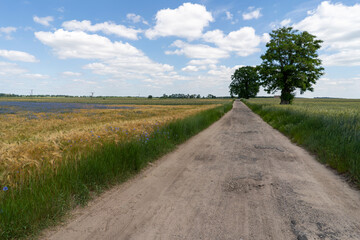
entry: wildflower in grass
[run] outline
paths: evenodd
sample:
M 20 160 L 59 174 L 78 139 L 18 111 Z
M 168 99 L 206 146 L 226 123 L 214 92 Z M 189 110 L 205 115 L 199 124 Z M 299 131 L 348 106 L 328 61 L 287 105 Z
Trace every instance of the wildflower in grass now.
M 8 191 L 8 187 L 6 185 L 4 188 L 3 186 L 3 191 Z
M 100 138 L 100 136 L 97 137 Z

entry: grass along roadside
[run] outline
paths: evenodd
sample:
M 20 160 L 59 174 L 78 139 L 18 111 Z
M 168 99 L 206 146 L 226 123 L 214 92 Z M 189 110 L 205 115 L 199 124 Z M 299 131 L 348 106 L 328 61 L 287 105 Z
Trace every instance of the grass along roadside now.
M 13 189 L 1 189 L 0 198 L 0 239 L 18 239 L 36 235 L 42 229 L 57 222 L 66 212 L 78 205 L 85 205 L 93 194 L 99 193 L 110 186 L 123 181 L 143 168 L 147 163 L 155 160 L 164 154 L 172 150 L 179 144 L 211 125 L 233 107 L 231 102 L 218 107 L 207 110 L 183 119 L 173 121 L 157 129 L 151 134 L 144 134 L 139 137 L 117 143 L 108 143 L 94 150 L 89 149 L 88 153 L 76 161 L 69 156 L 55 171 L 50 165 L 22 183 L 21 188 Z
M 299 100 L 298 105 L 284 106 L 280 106 L 276 101 L 276 105 L 270 100 L 261 100 L 254 99 L 244 102 L 250 109 L 259 115 L 272 126 L 287 136 L 293 141 L 303 146 L 308 150 L 316 155 L 321 162 L 330 166 L 342 174 L 346 174 L 350 179 L 358 184 L 360 183 L 360 120 L 359 101 L 348 101 L 348 107 L 346 107 L 347 102 L 343 100 L 330 100 L 326 101 L 318 100 Z

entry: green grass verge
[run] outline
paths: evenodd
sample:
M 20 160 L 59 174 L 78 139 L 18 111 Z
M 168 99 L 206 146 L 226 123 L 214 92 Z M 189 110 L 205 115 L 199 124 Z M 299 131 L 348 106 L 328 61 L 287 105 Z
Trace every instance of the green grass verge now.
M 253 111 L 262 117 L 262 119 L 300 145 L 304 146 L 309 151 L 317 156 L 320 162 L 324 163 L 337 170 L 339 173 L 347 175 L 350 179 L 359 185 L 360 181 L 360 115 L 352 114 L 354 115 L 343 113 L 336 114 L 334 113 L 326 114 L 326 109 L 315 109 L 318 105 L 314 103 L 314 110 L 311 104 L 304 109 L 294 106 L 274 106 L 273 104 L 257 103 L 246 101 L 243 102 Z
M 40 230 L 56 223 L 68 211 L 78 205 L 83 205 L 87 203 L 91 196 L 125 180 L 130 176 L 136 173 L 150 162 L 171 151 L 179 144 L 206 128 L 219 119 L 232 108 L 232 103 L 228 103 L 221 106 L 207 110 L 184 119 L 172 122 L 161 128 L 156 129 L 152 135 L 147 135 L 118 144 L 110 143 L 106 144 L 99 149 L 94 150 L 79 160 L 66 159 L 56 172 L 49 168 L 30 179 L 18 189 L 9 189 L 0 193 L 0 239 L 15 239 L 24 238 L 38 234 Z

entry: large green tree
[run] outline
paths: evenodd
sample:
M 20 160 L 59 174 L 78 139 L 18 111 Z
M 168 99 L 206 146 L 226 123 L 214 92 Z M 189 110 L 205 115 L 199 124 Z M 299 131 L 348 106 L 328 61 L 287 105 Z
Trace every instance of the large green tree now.
M 231 77 L 232 81 L 229 87 L 231 96 L 237 95 L 240 98 L 245 98 L 247 99 L 251 97 L 255 97 L 256 95 L 259 91 L 259 76 L 258 71 L 256 67 L 248 66 L 244 67 L 241 67 L 237 69 Z
M 312 35 L 305 31 L 301 32 L 290 27 L 283 27 L 270 32 L 271 40 L 266 44 L 267 50 L 265 54 L 260 57 L 263 61 L 260 67 L 260 75 L 262 84 L 268 93 L 274 93 L 277 91 L 281 91 L 281 104 L 287 104 L 291 103 L 295 95 L 295 90 L 299 88 L 301 94 L 308 90 L 313 91 L 313 86 L 322 74 L 324 69 L 321 65 L 321 61 L 318 57 L 317 51 L 321 46 L 322 41 L 317 39 L 316 36 Z

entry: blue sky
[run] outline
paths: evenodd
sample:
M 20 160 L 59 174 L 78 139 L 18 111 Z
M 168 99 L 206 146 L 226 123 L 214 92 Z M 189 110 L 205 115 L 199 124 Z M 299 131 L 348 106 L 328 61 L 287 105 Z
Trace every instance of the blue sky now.
M 111 0 L 93 1 L 44 0 L 32 1 L 0 0 L 0 93 L 29 94 L 32 89 L 34 94 L 90 95 L 93 91 L 98 96 L 140 96 L 182 93 L 224 96 L 229 95 L 228 87 L 232 73 L 240 66 L 261 64 L 260 56 L 266 51 L 265 45 L 272 30 L 282 26 L 291 26 L 302 31 L 308 31 L 324 41 L 323 45 L 319 53 L 325 68 L 325 74 L 314 87 L 315 91 L 296 96 L 311 97 L 331 97 L 360 98 L 360 2 L 355 0 L 339 1 L 298 0 L 252 1 L 211 0 L 187 1 L 162 0 L 144 1 Z M 258 95 L 266 95 L 262 89 Z

